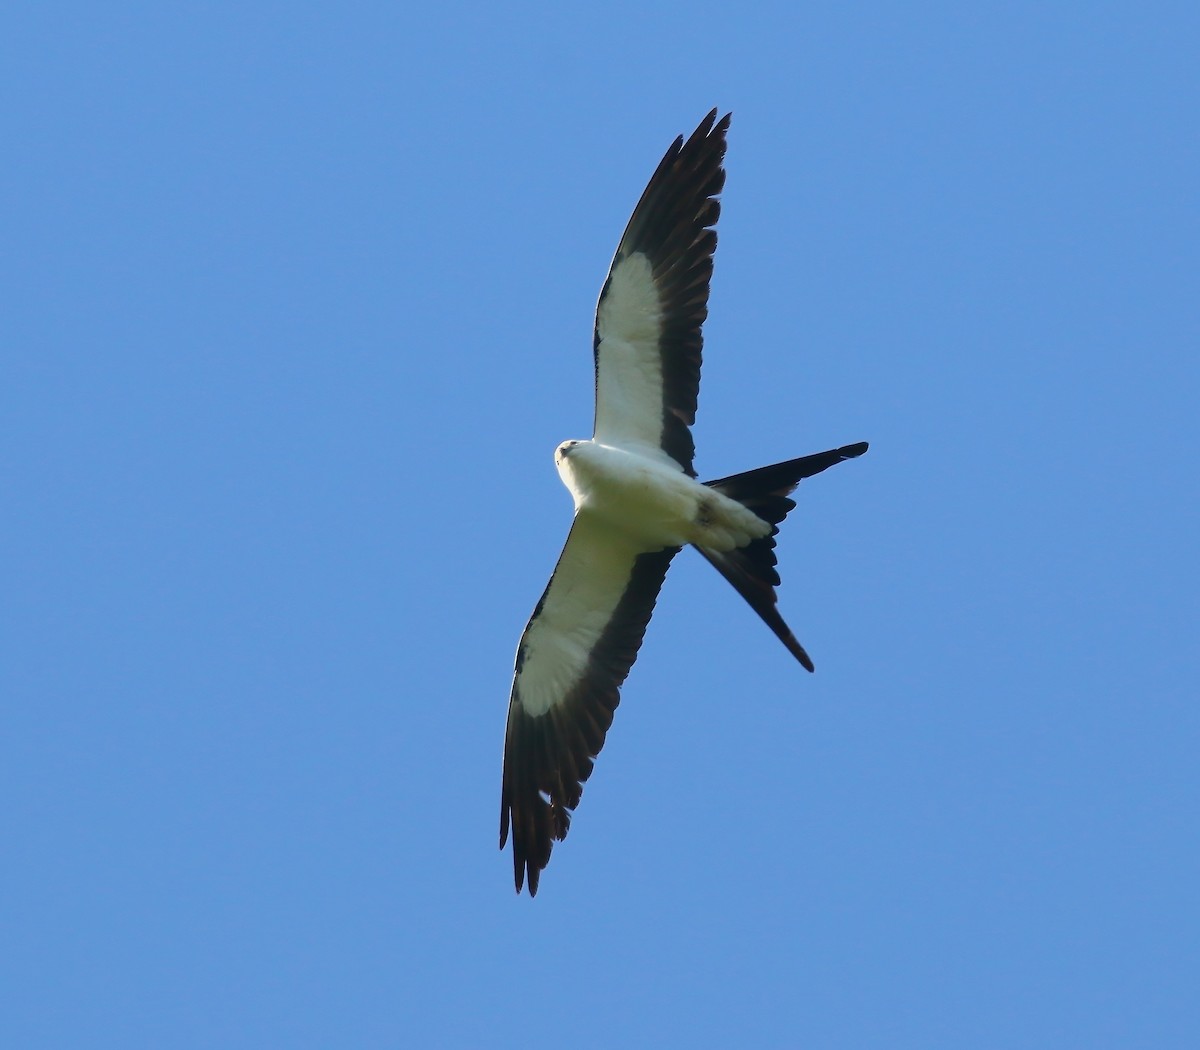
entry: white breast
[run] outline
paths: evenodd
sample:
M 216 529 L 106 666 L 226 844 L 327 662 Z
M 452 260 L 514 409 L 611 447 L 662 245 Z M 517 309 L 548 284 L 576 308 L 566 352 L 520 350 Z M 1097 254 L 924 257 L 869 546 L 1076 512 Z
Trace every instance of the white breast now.
M 693 543 L 718 550 L 731 550 L 769 533 L 771 526 L 737 503 L 684 474 L 676 462 L 654 447 L 642 451 L 588 440 L 561 445 L 556 460 L 561 479 L 572 494 L 577 513 L 587 513 L 636 538 L 639 547 L 647 551 Z

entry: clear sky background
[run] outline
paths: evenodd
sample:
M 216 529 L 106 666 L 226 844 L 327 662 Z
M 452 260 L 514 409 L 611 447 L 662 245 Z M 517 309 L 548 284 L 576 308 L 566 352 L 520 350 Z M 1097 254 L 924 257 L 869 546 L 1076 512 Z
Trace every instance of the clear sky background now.
M 1196 594 L 1200 246 L 1200 16 L 1194 3 L 436 5 L 253 3 L 16 4 L 0 15 L 0 339 L 2 695 L 0 699 L 0 1045 L 14 1049 L 736 1046 L 841 1048 L 1188 1047 L 1200 1046 L 1200 722 Z M 805 483 L 781 537 L 782 609 L 818 666 L 810 677 L 694 551 L 678 557 L 568 840 L 556 849 L 537 900 L 514 896 L 510 856 L 497 851 L 501 747 L 515 644 L 564 541 L 572 509 L 551 462 L 558 441 L 591 434 L 592 307 L 621 228 L 665 147 L 715 105 L 734 112 L 700 404 L 697 467 L 707 478 L 865 438 L 870 454 Z

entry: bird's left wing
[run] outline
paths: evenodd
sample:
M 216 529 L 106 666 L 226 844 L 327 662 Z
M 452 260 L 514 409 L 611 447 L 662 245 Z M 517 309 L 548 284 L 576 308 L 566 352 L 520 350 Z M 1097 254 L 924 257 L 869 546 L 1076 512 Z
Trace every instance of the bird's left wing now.
M 664 156 L 637 205 L 618 246 L 597 305 L 594 345 L 596 383 L 594 439 L 609 445 L 637 445 L 668 456 L 693 477 L 694 444 L 689 428 L 695 422 L 702 353 L 701 327 L 706 317 L 720 205 L 716 198 L 725 184 L 724 159 L 730 115 L 718 120 L 713 109 L 686 142 L 680 136 Z
M 619 702 L 619 689 L 636 657 L 668 567 L 678 548 L 642 552 L 625 536 L 585 512 L 577 515 L 555 571 L 525 630 L 518 649 L 505 739 L 500 836 L 502 850 L 512 829 L 515 884 L 519 892 L 526 877 L 531 895 L 536 893 L 540 873 L 548 864 L 553 841 L 563 839 Z

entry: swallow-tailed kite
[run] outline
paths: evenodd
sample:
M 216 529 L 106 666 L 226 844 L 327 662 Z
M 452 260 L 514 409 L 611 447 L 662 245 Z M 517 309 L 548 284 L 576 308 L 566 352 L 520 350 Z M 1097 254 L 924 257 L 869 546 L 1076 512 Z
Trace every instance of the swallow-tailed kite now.
M 563 442 L 555 452 L 557 470 L 574 499 L 575 515 L 564 550 L 520 640 L 508 713 L 502 780 L 500 847 L 504 849 L 511 826 L 516 888 L 535 894 L 554 842 L 564 838 L 619 701 L 619 690 L 635 659 L 670 562 L 683 545 L 691 544 L 732 584 L 807 671 L 814 666 L 776 608 L 775 534 L 794 503 L 788 496 L 800 481 L 868 450 L 865 441 L 705 483 L 695 480 L 693 435 L 701 362 L 702 334 L 713 264 L 729 115 L 718 121 L 713 109 L 685 143 L 681 135 L 667 151 L 639 201 L 618 246 L 598 302 L 594 331 L 595 419 L 593 438 Z

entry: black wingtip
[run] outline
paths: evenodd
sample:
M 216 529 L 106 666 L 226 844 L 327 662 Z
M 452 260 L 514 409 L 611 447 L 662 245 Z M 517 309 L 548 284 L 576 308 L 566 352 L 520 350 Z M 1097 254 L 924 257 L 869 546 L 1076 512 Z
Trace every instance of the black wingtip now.
M 718 122 L 719 107 L 713 107 L 699 123 L 693 135 L 703 137 L 711 133 L 715 128 L 720 132 L 727 131 L 731 122 L 732 112 L 728 111 Z
M 806 671 L 811 673 L 815 671 L 813 662 L 806 650 L 798 641 L 780 618 L 780 623 L 787 632 L 787 637 L 777 631 L 777 635 Z

